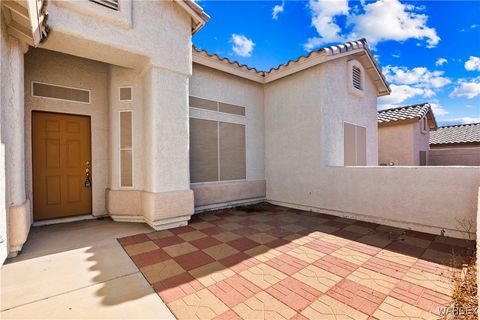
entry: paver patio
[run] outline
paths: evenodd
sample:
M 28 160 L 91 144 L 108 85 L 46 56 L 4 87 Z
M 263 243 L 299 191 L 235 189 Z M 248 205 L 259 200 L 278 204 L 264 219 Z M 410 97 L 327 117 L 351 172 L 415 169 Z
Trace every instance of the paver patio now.
M 369 319 L 438 319 L 440 308 L 450 303 L 451 277 L 467 252 L 470 242 L 326 215 L 267 205 L 262 205 L 263 211 L 250 212 L 234 209 L 195 215 L 188 226 L 157 232 L 139 234 L 117 239 L 147 280 L 172 312 L 179 319 Z

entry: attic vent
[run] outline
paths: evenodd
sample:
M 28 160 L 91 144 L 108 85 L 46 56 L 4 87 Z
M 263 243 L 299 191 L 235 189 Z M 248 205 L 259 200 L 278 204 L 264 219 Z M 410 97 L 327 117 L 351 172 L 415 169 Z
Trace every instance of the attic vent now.
M 101 5 L 114 10 L 119 10 L 119 0 L 90 0 L 90 1 Z
M 361 75 L 361 71 L 357 66 L 353 66 L 352 69 L 352 77 L 353 87 L 358 90 L 362 90 Z

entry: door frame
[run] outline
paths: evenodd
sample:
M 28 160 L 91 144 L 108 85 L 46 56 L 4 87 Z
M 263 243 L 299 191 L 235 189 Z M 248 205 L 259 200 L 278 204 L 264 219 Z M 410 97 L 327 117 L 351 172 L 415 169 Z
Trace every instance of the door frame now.
M 90 147 L 90 178 L 93 184 L 93 148 L 92 119 L 92 115 L 73 113 L 52 111 L 32 109 L 30 116 L 30 131 L 31 173 L 31 209 L 32 221 L 34 226 L 46 225 L 54 223 L 59 223 L 83 220 L 87 218 L 94 218 L 93 211 L 93 188 L 90 188 L 91 197 L 90 206 L 90 213 L 76 216 L 55 218 L 49 219 L 39 220 L 35 220 L 34 209 L 34 179 L 35 179 L 33 171 L 34 167 L 33 162 L 34 164 L 33 137 L 34 133 L 33 128 L 33 113 L 41 113 L 63 115 L 81 117 L 88 118 L 90 130 L 90 137 L 89 141 Z

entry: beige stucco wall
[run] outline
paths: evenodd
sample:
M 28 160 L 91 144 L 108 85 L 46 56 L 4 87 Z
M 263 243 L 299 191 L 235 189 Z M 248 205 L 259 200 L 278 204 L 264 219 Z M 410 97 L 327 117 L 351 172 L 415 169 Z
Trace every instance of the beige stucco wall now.
M 427 151 L 427 160 L 428 162 L 429 140 L 429 132 L 422 133 L 420 127 L 420 122 L 414 122 L 412 123 L 401 123 L 382 126 L 378 127 L 378 139 L 379 143 L 378 147 L 379 151 L 379 164 L 387 165 L 392 161 L 394 165 L 401 166 L 416 166 L 420 164 L 420 160 L 419 151 Z
M 265 194 L 265 147 L 264 138 L 265 134 L 264 119 L 264 85 L 197 64 L 193 64 L 193 74 L 189 81 L 189 94 L 193 96 L 241 106 L 245 107 L 245 117 L 225 114 L 221 115 L 214 115 L 215 119 L 219 117 L 227 121 L 232 121 L 246 125 L 246 177 L 245 181 L 196 183 L 191 186 L 195 196 L 195 207 L 203 207 L 215 204 L 226 204 L 234 201 L 263 198 Z M 204 110 L 192 110 L 190 115 L 209 119 L 212 115 L 211 111 Z
M 480 146 L 472 147 L 461 147 L 439 148 L 434 148 L 430 149 L 429 156 L 429 165 L 436 166 L 480 166 Z
M 106 214 L 105 199 L 105 190 L 108 185 L 109 159 L 109 109 L 108 82 L 109 66 L 103 63 L 46 50 L 32 48 L 25 56 L 25 121 L 26 184 L 29 196 L 34 201 L 32 193 L 31 117 L 32 111 L 37 110 L 91 116 L 92 174 L 92 207 L 94 215 Z M 31 81 L 36 81 L 91 90 L 91 104 L 83 104 L 74 102 L 32 97 L 31 92 Z
M 41 46 L 49 49 L 72 54 L 120 66 L 142 69 L 150 65 L 185 74 L 191 74 L 191 17 L 178 5 L 173 1 L 141 1 L 121 0 L 119 11 L 109 9 L 90 1 L 71 1 L 55 0 L 49 2 L 48 10 L 49 14 L 48 24 L 51 29 L 48 40 Z
M 475 225 L 477 206 L 477 193 L 480 182 L 480 172 L 477 168 L 455 167 L 331 167 L 322 169 L 312 168 L 310 179 L 300 180 L 292 176 L 290 184 L 286 185 L 278 178 L 267 180 L 267 199 L 284 205 L 297 206 L 318 211 L 405 228 L 438 234 L 444 229 L 446 235 L 463 238 L 467 237 L 459 225 L 460 220 L 472 221 Z

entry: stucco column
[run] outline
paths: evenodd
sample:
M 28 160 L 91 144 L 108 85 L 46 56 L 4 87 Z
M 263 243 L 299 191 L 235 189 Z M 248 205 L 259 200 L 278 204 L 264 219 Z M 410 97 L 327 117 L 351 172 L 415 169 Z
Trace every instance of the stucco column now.
M 29 202 L 26 198 L 25 185 L 25 148 L 24 115 L 24 53 L 28 47 L 21 45 L 18 40 L 8 37 L 7 46 L 4 50 L 9 65 L 2 65 L 2 121 L 1 132 L 2 142 L 5 146 L 5 170 L 6 192 L 6 205 L 8 212 L 8 238 L 10 255 L 16 255 L 21 249 L 27 238 L 31 223 L 30 207 Z
M 143 134 L 144 141 L 143 152 L 144 191 L 142 197 L 142 203 L 143 215 L 148 223 L 158 229 L 186 224 L 193 212 L 193 193 L 190 189 L 189 176 L 189 137 L 188 114 L 188 75 L 174 72 L 156 67 L 152 67 L 144 73 Z

